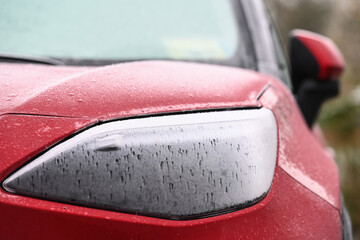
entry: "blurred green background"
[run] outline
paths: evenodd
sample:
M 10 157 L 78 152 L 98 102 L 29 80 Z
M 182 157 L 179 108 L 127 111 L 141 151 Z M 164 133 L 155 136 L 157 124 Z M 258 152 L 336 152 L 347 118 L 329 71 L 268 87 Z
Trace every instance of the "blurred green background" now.
M 336 161 L 338 162 L 341 180 L 341 186 L 348 209 L 352 219 L 354 239 L 360 239 L 360 86 L 360 52 L 360 0 L 265 0 L 272 13 L 274 19 L 276 23 L 283 42 L 287 46 L 288 34 L 292 29 L 297 28 L 304 29 L 320 33 L 333 39 L 344 55 L 347 64 L 345 73 L 342 78 L 342 86 L 341 93 L 339 97 L 326 103 L 323 107 L 318 119 L 323 130 L 329 145 L 336 151 Z

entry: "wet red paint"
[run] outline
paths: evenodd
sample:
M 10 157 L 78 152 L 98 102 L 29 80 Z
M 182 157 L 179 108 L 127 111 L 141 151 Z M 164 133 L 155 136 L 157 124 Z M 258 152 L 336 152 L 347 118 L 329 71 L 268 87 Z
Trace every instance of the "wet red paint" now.
M 268 81 L 265 76 L 250 71 L 233 68 L 191 63 L 167 62 L 155 62 L 138 62 L 121 64 L 84 70 L 81 68 L 77 71 L 73 68 L 59 67 L 61 68 L 35 66 L 32 73 L 29 69 L 26 73 L 27 83 L 32 83 L 35 77 L 34 87 L 26 89 L 8 101 L 1 101 L 0 110 L 1 114 L 12 113 L 50 115 L 87 118 L 104 120 L 129 116 L 167 112 L 225 107 L 252 106 L 257 106 L 256 97 Z M 1 95 L 5 98 L 22 86 L 24 79 L 17 76 L 21 69 L 21 65 L 0 64 L 0 72 L 4 69 L 10 69 L 6 75 L 2 76 L 4 82 L 12 82 Z M 39 71 L 43 73 L 43 77 L 39 77 Z
M 54 239 L 194 239 L 284 239 L 341 239 L 341 224 L 338 210 L 305 188 L 280 169 L 277 169 L 274 183 L 270 194 L 260 203 L 252 207 L 237 212 L 201 220 L 183 221 L 173 221 L 99 210 L 80 207 L 17 196 L 2 192 L 0 194 L 0 210 L 5 217 L 0 218 L 1 236 L 7 239 L 45 239 L 50 236 Z
M 101 120 L 150 114 L 216 108 L 263 106 L 274 111 L 279 130 L 278 151 L 278 164 L 273 184 L 267 197 L 259 203 L 249 208 L 235 212 L 205 219 L 186 221 L 172 221 L 88 208 L 19 196 L 0 190 L 0 239 L 206 239 L 341 239 L 341 233 L 339 181 L 335 163 L 329 157 L 322 146 L 307 127 L 290 92 L 278 81 L 251 71 L 197 64 L 156 62 L 144 62 L 117 65 L 101 68 L 82 68 L 50 67 L 26 65 L 27 84 L 23 83 L 20 77 L 15 77 L 21 70 L 23 65 L 0 64 L 0 73 L 8 85 L 0 96 L 4 98 L 19 91 L 7 101 L 1 100 L 0 133 L 1 148 L 0 159 L 0 180 L 41 152 L 74 133 Z M 267 84 L 271 85 L 262 95 L 258 102 L 257 98 Z M 37 116 L 29 116 L 25 114 L 54 115 L 63 117 Z M 13 68 L 4 75 L 1 69 Z M 20 86 L 24 86 L 23 90 L 16 90 Z M 15 78 L 13 86 L 11 80 Z
M 79 130 L 96 122 L 95 121 L 84 119 L 50 117 L 32 116 L 10 115 L 0 116 L 0 179 L 2 180 L 9 174 L 24 163 L 53 145 Z
M 260 100 L 262 106 L 269 108 L 274 112 L 277 121 L 279 134 L 279 140 L 278 165 L 291 176 L 313 192 L 321 197 L 336 208 L 340 210 L 340 192 L 338 170 L 335 162 L 330 157 L 324 147 L 310 129 L 307 127 L 291 93 L 281 84 L 277 81 L 273 81 L 272 86 L 265 92 Z

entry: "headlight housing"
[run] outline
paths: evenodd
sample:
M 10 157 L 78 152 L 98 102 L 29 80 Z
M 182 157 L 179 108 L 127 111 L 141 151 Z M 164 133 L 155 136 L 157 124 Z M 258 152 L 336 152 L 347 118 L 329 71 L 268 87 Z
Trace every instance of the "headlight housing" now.
M 104 209 L 171 219 L 189 219 L 209 216 L 243 208 L 251 205 L 262 199 L 270 189 L 276 164 L 277 142 L 277 129 L 274 116 L 269 109 L 256 109 L 184 114 L 115 121 L 90 128 L 52 148 L 7 178 L 3 183 L 4 189 L 13 193 L 51 200 Z

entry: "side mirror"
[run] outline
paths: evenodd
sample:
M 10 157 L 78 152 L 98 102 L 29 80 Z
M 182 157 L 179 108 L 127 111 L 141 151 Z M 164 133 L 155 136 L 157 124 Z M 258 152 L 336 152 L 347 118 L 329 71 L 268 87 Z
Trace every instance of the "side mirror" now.
M 315 33 L 302 30 L 293 30 L 290 34 L 290 58 L 292 69 L 292 81 L 295 95 L 296 95 L 300 109 L 301 109 L 309 127 L 311 127 L 315 120 L 321 106 L 324 101 L 337 95 L 339 91 L 339 79 L 345 67 L 345 63 L 342 55 L 337 47 L 330 39 Z

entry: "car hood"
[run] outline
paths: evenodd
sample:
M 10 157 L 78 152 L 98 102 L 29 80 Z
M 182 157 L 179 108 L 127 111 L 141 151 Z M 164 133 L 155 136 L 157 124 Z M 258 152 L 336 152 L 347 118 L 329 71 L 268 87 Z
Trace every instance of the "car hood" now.
M 258 97 L 271 78 L 252 71 L 227 67 L 193 63 L 156 61 L 145 61 L 119 64 L 103 67 L 65 67 L 17 64 L 0 64 L 1 89 L 0 96 L 0 115 L 9 114 L 42 115 L 105 120 L 133 116 L 204 109 L 210 109 L 244 107 L 259 107 Z

